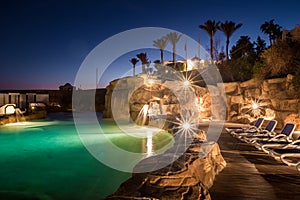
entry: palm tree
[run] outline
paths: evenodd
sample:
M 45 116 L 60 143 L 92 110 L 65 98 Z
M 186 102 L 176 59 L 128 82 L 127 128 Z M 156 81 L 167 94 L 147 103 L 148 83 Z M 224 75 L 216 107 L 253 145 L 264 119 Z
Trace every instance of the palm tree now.
M 151 63 L 149 61 L 146 53 L 142 53 L 135 55 L 138 57 L 142 64 L 142 73 L 146 73 L 145 65 Z
M 199 25 L 199 28 L 206 31 L 210 37 L 210 49 L 211 61 L 213 61 L 214 57 L 213 52 L 214 46 L 213 42 L 214 44 L 214 36 L 218 29 L 220 22 L 216 22 L 215 20 L 209 20 L 205 22 L 204 25 Z
M 262 32 L 268 35 L 269 37 L 270 46 L 272 46 L 278 38 L 280 38 L 282 34 L 282 30 L 281 32 L 282 27 L 280 25 L 276 24 L 274 24 L 274 19 L 272 19 L 272 20 L 264 22 L 264 24 L 262 24 L 260 28 Z
M 153 46 L 154 46 L 160 49 L 161 57 L 161 62 L 163 65 L 164 58 L 163 53 L 164 55 L 164 50 L 168 42 L 168 38 L 167 37 L 163 37 L 154 41 L 153 42 Z
M 173 62 L 175 68 L 176 65 L 176 45 L 179 40 L 180 39 L 182 35 L 177 33 L 178 32 L 170 32 L 170 33 L 166 35 L 166 37 L 171 43 L 173 47 Z
M 235 22 L 229 21 L 226 20 L 223 24 L 222 22 L 218 28 L 219 30 L 223 32 L 226 37 L 226 58 L 228 61 L 229 57 L 229 52 L 228 47 L 229 49 L 230 38 L 234 32 L 242 26 L 242 24 L 241 23 L 237 24 L 233 23 Z
M 128 61 L 131 62 L 133 66 L 133 76 L 135 76 L 135 65 L 140 61 L 138 60 L 139 59 L 133 58 L 130 60 Z

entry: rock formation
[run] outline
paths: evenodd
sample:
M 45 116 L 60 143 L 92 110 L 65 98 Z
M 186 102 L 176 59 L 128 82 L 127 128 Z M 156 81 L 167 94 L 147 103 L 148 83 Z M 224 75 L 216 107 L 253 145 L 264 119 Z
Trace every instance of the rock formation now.
M 211 199 L 208 190 L 213 184 L 215 177 L 226 165 L 226 163 L 221 154 L 218 144 L 213 142 L 204 142 L 198 138 L 204 138 L 201 134 L 197 139 L 195 138 L 193 143 L 189 147 L 185 153 L 172 163 L 161 169 L 145 173 L 133 173 L 132 177 L 121 185 L 117 191 L 106 198 L 107 200 L 138 199 L 158 199 L 163 200 L 186 199 Z M 134 171 L 141 171 L 141 169 L 148 169 L 158 164 L 162 164 L 173 158 L 174 154 L 176 154 L 177 149 L 176 145 L 161 155 L 150 157 L 142 161 L 135 167 Z
M 248 123 L 256 119 L 252 112 L 251 105 L 255 100 L 260 106 L 258 114 L 266 119 L 274 119 L 278 121 L 277 129 L 283 127 L 284 123 L 289 122 L 294 122 L 298 124 L 298 130 L 300 127 L 299 119 L 300 101 L 299 97 L 292 84 L 293 75 L 289 75 L 285 78 L 277 78 L 260 81 L 258 80 L 252 79 L 244 82 L 224 83 L 225 93 L 226 91 L 227 109 L 227 118 L 229 121 L 236 122 Z

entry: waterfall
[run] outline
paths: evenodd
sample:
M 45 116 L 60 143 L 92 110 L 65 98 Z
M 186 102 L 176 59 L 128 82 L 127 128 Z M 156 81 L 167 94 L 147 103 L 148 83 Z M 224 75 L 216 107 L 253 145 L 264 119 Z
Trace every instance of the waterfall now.
M 136 120 L 136 124 L 141 125 L 142 125 L 142 126 L 146 124 L 147 117 L 148 113 L 149 105 L 147 104 L 145 104 L 140 111 L 138 115 Z

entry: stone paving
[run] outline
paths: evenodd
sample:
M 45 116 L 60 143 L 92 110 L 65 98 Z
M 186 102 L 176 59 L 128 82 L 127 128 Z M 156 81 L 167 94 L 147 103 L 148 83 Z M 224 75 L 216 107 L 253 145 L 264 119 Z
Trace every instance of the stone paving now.
M 227 167 L 218 175 L 217 175 L 213 186 L 209 189 L 212 200 L 225 200 L 223 199 L 238 200 L 244 199 L 251 200 L 263 200 L 268 199 L 277 200 L 287 200 L 300 199 L 300 173 L 295 168 L 287 166 L 276 161 L 271 157 L 248 144 L 242 142 L 233 137 L 224 130 L 219 139 L 218 143 L 220 146 L 221 152 L 227 163 Z

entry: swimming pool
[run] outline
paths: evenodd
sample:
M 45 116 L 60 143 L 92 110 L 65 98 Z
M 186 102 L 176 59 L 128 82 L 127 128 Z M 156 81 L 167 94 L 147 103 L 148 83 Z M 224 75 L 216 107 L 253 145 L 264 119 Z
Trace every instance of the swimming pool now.
M 43 199 L 50 199 L 61 200 L 70 199 L 79 200 L 88 199 L 90 200 L 102 198 L 115 191 L 119 186 L 123 182 L 131 176 L 131 173 L 121 172 L 111 168 L 101 163 L 90 154 L 82 143 L 74 125 L 71 113 L 50 114 L 46 120 L 30 122 L 17 125 L 0 127 L 0 188 L 0 197 L 6 195 L 13 196 L 21 193 L 30 196 L 37 196 Z M 145 143 L 143 138 L 138 138 L 123 134 L 121 130 L 110 120 L 101 120 L 101 126 L 106 129 L 105 135 L 115 144 L 119 147 L 125 150 L 135 152 L 145 152 Z M 152 137 L 153 152 L 172 140 L 172 136 L 164 131 Z M 101 145 L 101 141 L 96 141 L 100 139 L 98 138 L 89 140 L 94 145 Z M 89 135 L 99 136 L 99 134 L 90 130 Z M 103 152 L 105 152 L 105 145 L 103 145 Z

